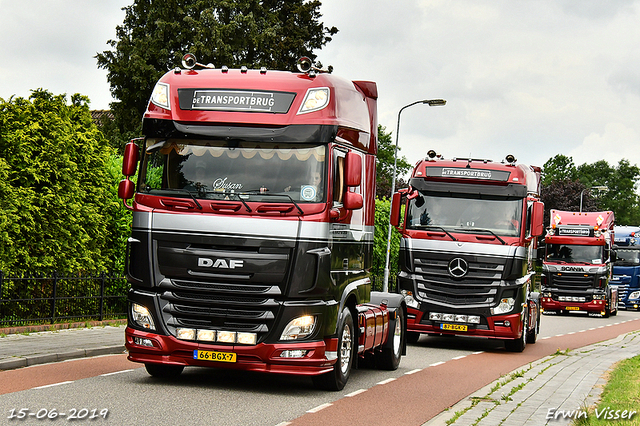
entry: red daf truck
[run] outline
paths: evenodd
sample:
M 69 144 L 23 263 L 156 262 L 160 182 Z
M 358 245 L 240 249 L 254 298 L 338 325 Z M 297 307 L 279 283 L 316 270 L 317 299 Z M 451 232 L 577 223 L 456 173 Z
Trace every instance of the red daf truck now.
M 534 261 L 536 257 L 536 237 L 542 235 L 544 205 L 539 200 L 540 168 L 518 164 L 511 154 L 502 163 L 470 158 L 444 159 L 431 150 L 425 159 L 416 163 L 409 181 L 410 187 L 393 194 L 391 221 L 401 234 L 399 260 L 398 291 L 405 295 L 408 307 L 407 318 L 407 340 L 416 342 L 421 333 L 472 336 L 502 339 L 509 351 L 523 351 L 527 343 L 535 343 L 539 329 L 539 293 L 534 291 Z M 406 199 L 404 220 L 400 223 L 401 199 Z
M 170 71 L 158 81 L 143 119 L 144 140 L 126 146 L 119 195 L 133 211 L 133 224 L 128 246 L 127 276 L 131 286 L 126 345 L 131 361 L 144 363 L 151 376 L 179 375 L 185 366 L 203 366 L 312 376 L 316 385 L 329 390 L 342 390 L 359 358 L 385 369 L 396 369 L 405 350 L 406 306 L 400 294 L 371 292 L 370 269 L 372 265 L 377 140 L 376 83 L 365 81 L 348 81 L 315 68 L 306 57 L 299 64 L 300 72 L 238 69 L 206 69 L 187 54 L 181 68 Z M 131 178 L 137 172 L 137 191 Z
M 612 264 L 615 260 L 615 254 L 612 248 L 614 241 L 614 215 L 613 211 L 591 212 L 578 212 L 550 210 L 550 224 L 545 237 L 545 258 L 543 264 L 542 289 L 542 307 L 545 313 L 562 313 L 572 311 L 583 311 L 599 314 L 605 317 L 617 314 L 618 288 L 609 284 L 612 277 Z

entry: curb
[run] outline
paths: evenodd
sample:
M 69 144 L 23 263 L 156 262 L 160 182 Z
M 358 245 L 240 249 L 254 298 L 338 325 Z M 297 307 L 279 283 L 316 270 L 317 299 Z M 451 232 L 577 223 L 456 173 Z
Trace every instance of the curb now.
M 62 353 L 47 354 L 22 357 L 14 357 L 9 359 L 0 360 L 0 370 L 11 370 L 36 365 L 59 362 L 68 360 L 106 355 L 119 354 L 126 352 L 124 344 L 120 345 L 99 347 L 88 349 L 79 349 Z
M 65 329 L 87 328 L 87 326 L 96 327 L 114 325 L 127 325 L 127 319 L 113 319 L 115 320 L 93 321 L 67 323 L 45 324 L 39 325 L 21 326 L 0 328 L 0 334 L 6 334 L 4 335 L 49 331 L 53 331 Z

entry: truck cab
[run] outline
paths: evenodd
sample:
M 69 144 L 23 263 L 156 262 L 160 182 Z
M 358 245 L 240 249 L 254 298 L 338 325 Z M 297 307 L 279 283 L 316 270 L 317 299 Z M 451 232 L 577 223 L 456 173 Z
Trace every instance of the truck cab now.
M 616 254 L 616 259 L 613 263 L 613 276 L 609 283 L 612 286 L 616 287 L 618 292 L 618 307 L 624 309 L 632 309 L 636 310 L 640 309 L 640 227 L 636 226 L 615 226 L 615 243 L 614 247 Z
M 131 285 L 126 343 L 130 361 L 143 363 L 151 376 L 174 376 L 190 365 L 310 376 L 320 388 L 342 390 L 359 358 L 372 357 L 381 368 L 396 369 L 404 352 L 405 304 L 399 295 L 372 292 L 370 273 L 372 261 L 377 140 L 377 87 L 374 82 L 346 80 L 314 67 L 307 57 L 301 60 L 299 72 L 218 68 L 199 65 L 191 54 L 186 56 L 182 67 L 167 72 L 157 83 L 143 118 L 143 138 L 126 146 L 119 196 L 133 212 L 133 224 L 127 250 L 127 277 Z
M 517 163 L 513 156 L 507 156 L 503 162 L 468 158 L 445 159 L 432 150 L 414 166 L 408 187 L 393 195 L 391 221 L 401 235 L 397 289 L 408 298 L 408 338 L 416 342 L 421 334 L 476 336 L 503 340 L 507 350 L 521 352 L 527 343 L 535 343 L 539 327 L 539 312 L 538 293 L 534 291 L 536 237 L 543 233 L 543 204 L 539 199 L 540 169 Z M 405 203 L 405 216 L 400 223 L 400 206 Z
M 550 215 L 551 222 L 545 237 L 545 255 L 543 263 L 542 290 L 542 306 L 545 313 L 589 312 L 607 317 L 617 314 L 618 296 L 616 287 L 608 285 L 612 274 L 612 260 L 615 260 L 615 254 L 612 249 L 614 240 L 614 213 L 610 211 L 596 212 L 578 212 L 551 210 Z

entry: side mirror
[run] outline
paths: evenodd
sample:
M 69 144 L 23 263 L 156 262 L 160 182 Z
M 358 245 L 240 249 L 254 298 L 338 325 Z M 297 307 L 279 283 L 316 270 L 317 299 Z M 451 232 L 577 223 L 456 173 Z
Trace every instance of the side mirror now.
M 118 198 L 125 200 L 130 199 L 134 196 L 135 187 L 134 183 L 128 179 L 124 179 L 120 181 L 118 188 Z
M 344 195 L 343 206 L 348 210 L 355 210 L 359 209 L 363 207 L 363 199 L 362 195 L 354 192 L 347 191 Z
M 361 157 L 357 154 L 353 152 L 348 152 L 346 155 L 345 183 L 347 187 L 353 187 L 361 185 L 362 165 L 362 161 Z
M 531 235 L 536 237 L 540 236 L 544 234 L 544 203 L 535 200 L 532 207 L 531 230 Z
M 400 214 L 401 200 L 402 194 L 398 192 L 393 194 L 390 209 L 391 207 L 390 218 L 390 222 L 393 227 L 398 227 L 400 218 Z
M 617 251 L 612 249 L 610 252 L 610 262 L 613 263 L 617 261 L 618 259 L 617 255 Z
M 130 142 L 126 144 L 124 152 L 123 159 L 122 174 L 128 177 L 135 175 L 139 159 L 139 148 L 134 142 Z

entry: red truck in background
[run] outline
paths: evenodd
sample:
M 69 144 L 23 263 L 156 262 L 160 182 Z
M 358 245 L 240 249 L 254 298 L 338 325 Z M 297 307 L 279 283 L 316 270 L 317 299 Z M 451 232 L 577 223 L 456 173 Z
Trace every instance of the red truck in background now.
M 609 285 L 609 281 L 612 277 L 612 264 L 615 260 L 615 253 L 612 249 L 614 242 L 614 215 L 613 211 L 591 212 L 578 212 L 550 210 L 550 224 L 545 237 L 545 257 L 543 262 L 542 291 L 542 307 L 545 313 L 563 313 L 573 311 L 583 311 L 600 314 L 605 317 L 617 314 L 618 294 L 617 287 Z
M 544 206 L 539 200 L 540 168 L 517 164 L 514 156 L 509 156 L 501 163 L 478 159 L 464 158 L 444 159 L 431 150 L 425 159 L 416 163 L 409 181 L 410 187 L 393 195 L 391 222 L 401 234 L 399 260 L 398 291 L 407 296 L 407 340 L 416 342 L 421 333 L 474 336 L 502 339 L 509 351 L 523 351 L 527 343 L 536 343 L 540 320 L 539 293 L 534 291 L 534 261 L 536 257 L 536 237 L 542 235 Z M 400 225 L 401 199 L 406 198 L 404 219 Z
M 367 81 L 347 81 L 316 68 L 306 57 L 299 62 L 300 72 L 236 69 L 207 69 L 188 54 L 180 67 L 165 74 L 156 85 L 143 120 L 144 140 L 126 146 L 119 195 L 133 212 L 133 224 L 128 246 L 127 278 L 131 285 L 126 343 L 130 361 L 143 363 L 151 376 L 176 376 L 187 366 L 203 366 L 311 376 L 318 388 L 342 390 L 359 359 L 367 358 L 381 368 L 396 369 L 405 350 L 406 305 L 400 294 L 371 292 L 370 269 L 372 265 L 377 138 L 377 84 Z M 137 173 L 137 185 L 130 179 Z

